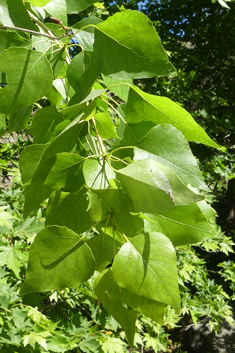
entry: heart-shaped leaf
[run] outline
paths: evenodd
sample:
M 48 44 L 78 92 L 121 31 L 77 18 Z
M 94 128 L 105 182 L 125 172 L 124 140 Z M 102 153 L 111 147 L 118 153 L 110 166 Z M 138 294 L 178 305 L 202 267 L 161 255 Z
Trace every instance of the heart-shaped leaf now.
M 18 111 L 34 103 L 43 97 L 49 90 L 51 88 L 53 79 L 51 67 L 45 55 L 39 52 L 33 51 L 23 48 L 17 48 L 15 47 L 4 50 L 0 56 L 0 71 L 4 71 L 7 76 L 8 80 L 7 86 L 0 90 L 0 112 L 8 114 Z
M 46 227 L 38 233 L 30 249 L 29 261 L 26 278 L 19 294 L 24 295 L 31 292 L 45 291 L 65 288 L 66 287 L 74 287 L 83 282 L 91 277 L 95 269 L 95 263 L 94 258 L 90 249 L 80 236 L 72 231 L 64 227 L 52 226 L 54 227 Z
M 115 258 L 112 266 L 114 278 L 118 285 L 122 288 L 139 295 L 156 301 L 170 305 L 178 312 L 180 311 L 180 300 L 176 267 L 176 255 L 173 245 L 167 237 L 160 233 L 153 232 L 139 235 L 133 238 L 122 246 Z

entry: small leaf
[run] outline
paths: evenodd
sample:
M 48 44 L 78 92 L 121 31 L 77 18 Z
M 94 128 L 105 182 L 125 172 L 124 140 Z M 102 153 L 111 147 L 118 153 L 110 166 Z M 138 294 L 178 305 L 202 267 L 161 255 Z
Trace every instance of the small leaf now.
M 79 43 L 85 52 L 86 51 L 93 51 L 94 38 L 95 34 L 95 28 L 94 26 L 103 21 L 101 19 L 94 16 L 88 16 L 90 17 L 84 19 L 77 23 L 71 28 L 73 28 L 74 36 Z
M 54 227 L 47 227 L 38 233 L 30 249 L 29 262 L 25 280 L 20 293 L 22 295 L 33 292 L 41 292 L 50 290 L 61 289 L 67 287 L 74 287 L 88 279 L 92 276 L 95 268 L 95 262 L 91 251 L 85 242 L 74 232 L 64 227 L 52 226 Z
M 111 78 L 107 76 L 103 76 L 104 82 L 107 88 L 122 100 L 126 102 L 127 101 L 130 88 L 131 83 L 132 85 L 132 80 L 130 79 Z
M 95 236 L 87 241 L 87 243 L 91 250 L 95 259 L 96 265 L 96 270 L 100 272 L 102 272 L 106 267 L 111 262 L 121 245 L 119 242 L 108 235 L 104 233 L 96 235 Z
M 159 38 L 154 27 L 147 17 L 138 11 L 127 10 L 122 12 L 117 13 L 96 26 L 95 34 L 94 53 L 94 57 L 101 72 L 106 76 L 113 78 L 144 78 L 169 74 L 175 71 L 173 66 L 169 63 L 168 58 L 162 46 Z
M 118 136 L 116 132 L 111 118 L 108 114 L 104 113 L 97 113 L 95 116 L 96 124 L 98 132 L 101 137 L 101 138 L 105 139 L 118 138 Z
M 86 52 L 82 51 L 82 52 L 75 56 L 72 60 L 67 70 L 67 74 L 68 80 L 71 85 L 74 89 L 78 95 L 81 102 L 89 94 L 93 85 L 98 77 L 100 73 L 93 58 L 93 54 L 90 52 Z
M 102 159 L 89 158 L 91 159 L 87 159 L 84 163 L 83 170 L 85 181 L 88 187 L 90 187 L 94 189 L 103 189 L 108 187 L 109 185 L 109 179 L 111 179 L 115 177 L 115 173 L 113 171 L 106 162 Z
M 108 337 L 102 345 L 102 349 L 104 352 L 105 353 L 124 353 L 123 346 L 126 346 L 126 343 L 121 340 L 121 339 L 113 337 Z
M 47 3 L 44 8 L 47 12 L 55 18 L 61 20 L 64 25 L 67 26 L 67 9 L 66 0 L 54 0 Z
M 116 256 L 112 265 L 114 279 L 120 287 L 128 290 L 134 293 L 156 301 L 170 305 L 178 312 L 180 311 L 180 298 L 179 294 L 176 264 L 176 256 L 173 245 L 167 237 L 160 233 L 153 232 L 139 235 L 133 238 L 128 242 L 124 244 Z
M 99 276 L 96 281 L 95 292 L 99 300 L 104 306 L 111 315 L 117 320 L 124 330 L 126 334 L 129 344 L 132 348 L 134 339 L 135 329 L 135 323 L 137 315 L 137 312 L 132 309 L 128 309 L 123 306 L 120 290 L 118 286 L 114 281 L 112 272 L 109 268 Z

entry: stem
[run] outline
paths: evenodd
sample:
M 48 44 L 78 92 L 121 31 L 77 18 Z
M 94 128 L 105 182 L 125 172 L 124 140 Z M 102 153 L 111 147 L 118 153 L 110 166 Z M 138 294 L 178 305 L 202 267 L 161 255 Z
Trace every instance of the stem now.
M 96 124 L 94 117 L 91 119 L 95 129 L 100 145 L 102 153 L 105 155 L 107 154 L 106 150 L 101 137 L 100 136 L 97 129 Z
M 45 37 L 56 40 L 59 40 L 69 35 L 65 34 L 64 34 L 58 37 L 55 37 L 52 33 L 52 35 L 44 33 L 41 33 L 36 31 L 30 30 L 23 28 L 11 26 L 2 25 L 1 24 L 0 29 L 10 29 L 18 31 L 20 31 L 34 35 L 42 36 Z
M 30 12 L 28 10 L 29 15 L 34 22 L 45 31 L 49 34 L 49 36 L 55 40 L 60 48 L 63 48 L 63 44 L 60 42 L 60 38 L 61 39 L 68 36 L 72 36 L 74 34 L 68 34 L 68 33 L 58 37 L 54 36 L 54 35 L 48 27 L 44 24 L 35 16 Z M 70 64 L 71 60 L 68 52 L 66 48 L 66 53 L 67 53 L 66 57 L 66 61 L 68 65 Z
M 101 100 L 102 100 L 108 104 L 116 113 L 122 120 L 125 124 L 127 124 L 125 120 L 122 116 L 118 111 L 111 103 L 106 100 L 101 96 Z M 117 104 L 118 104 L 116 101 L 109 97 L 108 98 L 112 100 Z

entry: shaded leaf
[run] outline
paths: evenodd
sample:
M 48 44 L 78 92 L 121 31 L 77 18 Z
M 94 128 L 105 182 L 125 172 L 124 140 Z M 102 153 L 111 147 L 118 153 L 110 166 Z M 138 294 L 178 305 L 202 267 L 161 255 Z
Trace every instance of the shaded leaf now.
M 124 303 L 133 308 L 137 310 L 141 313 L 147 316 L 156 322 L 162 325 L 164 324 L 164 314 L 167 307 L 167 304 L 162 303 L 143 296 L 144 295 L 139 295 L 122 288 L 120 288 L 121 292 L 121 296 Z
M 58 225 L 65 226 L 79 234 L 84 232 L 90 229 L 94 223 L 90 215 L 89 211 L 86 211 L 88 207 L 88 202 L 85 195 L 73 194 L 62 192 L 56 192 L 51 195 L 48 203 L 46 221 L 46 225 Z
M 59 113 L 54 105 L 50 105 L 50 106 L 37 110 L 33 117 L 31 131 L 32 129 L 34 145 L 35 144 L 44 144 L 50 141 L 52 135 L 55 128 L 59 123 L 63 122 L 63 117 Z
M 96 235 L 95 236 L 87 241 L 87 243 L 91 250 L 95 259 L 96 265 L 96 270 L 100 272 L 104 271 L 106 267 L 106 266 L 110 264 L 115 255 L 118 251 L 121 246 L 119 242 L 108 235 L 104 233 Z
M 127 101 L 130 87 L 131 83 L 132 85 L 132 81 L 131 79 L 127 79 L 111 78 L 107 76 L 103 76 L 104 82 L 107 88 L 117 96 L 121 99 L 126 102 Z
M 111 315 L 117 320 L 124 330 L 126 334 L 129 344 L 132 348 L 134 339 L 135 329 L 135 323 L 137 315 L 137 312 L 132 309 L 128 309 L 123 306 L 120 290 L 113 277 L 112 270 L 108 269 L 99 276 L 96 281 L 95 292 L 99 300 L 104 306 Z
M 21 130 L 26 129 L 28 126 L 29 119 L 30 119 L 33 108 L 33 104 L 29 106 L 24 108 L 17 112 L 13 113 L 9 116 L 9 122 L 8 120 L 9 128 L 9 132 L 13 132 L 13 131 L 17 132 Z
M 22 37 L 18 34 L 13 32 L 9 32 L 5 30 L 1 29 L 0 30 L 0 53 L 1 53 L 6 49 L 9 47 L 25 47 L 30 49 L 32 45 L 30 41 L 29 41 L 25 38 Z M 0 3 L 1 5 L 1 1 Z
M 20 155 L 19 164 L 22 182 L 24 184 L 31 179 L 38 166 L 38 164 L 40 160 L 43 153 L 47 146 L 44 144 L 38 144 L 40 145 L 34 144 L 36 145 L 30 145 L 25 148 L 21 153 Z

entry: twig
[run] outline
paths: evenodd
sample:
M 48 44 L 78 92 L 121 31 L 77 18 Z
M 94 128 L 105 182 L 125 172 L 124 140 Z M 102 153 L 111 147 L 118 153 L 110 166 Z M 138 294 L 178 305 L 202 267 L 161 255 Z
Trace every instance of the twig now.
M 69 35 L 67 34 L 64 33 L 64 34 L 58 37 L 56 37 L 52 34 L 48 34 L 35 31 L 26 29 L 25 28 L 10 26 L 5 25 L 1 25 L 0 28 L 1 29 L 9 29 L 13 30 L 20 31 L 34 35 L 42 36 L 45 37 L 56 40 L 59 40 L 67 36 Z M 70 35 L 72 34 L 68 34 Z
M 106 150 L 101 137 L 100 136 L 97 129 L 96 124 L 94 117 L 91 119 L 95 129 L 100 145 L 102 153 L 105 155 L 107 154 Z

